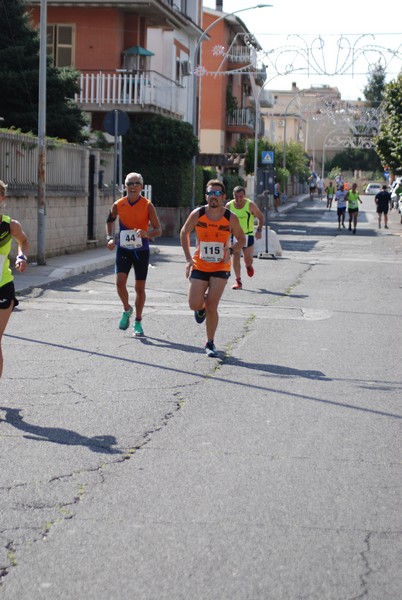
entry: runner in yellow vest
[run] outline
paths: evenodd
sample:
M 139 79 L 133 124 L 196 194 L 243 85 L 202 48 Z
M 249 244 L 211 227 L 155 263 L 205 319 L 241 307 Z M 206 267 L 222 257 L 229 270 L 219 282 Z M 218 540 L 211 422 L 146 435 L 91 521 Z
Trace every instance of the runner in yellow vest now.
M 348 191 L 345 198 L 348 204 L 349 220 L 349 231 L 352 231 L 352 224 L 353 222 L 353 234 L 357 233 L 356 232 L 357 220 L 359 209 L 359 205 L 358 207 L 359 202 L 362 203 L 357 190 L 357 184 L 353 182 L 352 189 Z
M 333 185 L 332 181 L 330 181 L 328 186 L 325 191 L 326 191 L 327 199 L 327 205 L 326 207 L 330 210 L 331 210 L 332 202 L 334 198 L 335 194 L 335 189 Z
M 252 201 L 246 197 L 245 187 L 238 185 L 233 190 L 234 199 L 226 203 L 226 208 L 229 208 L 238 218 L 242 229 L 246 237 L 246 244 L 242 249 L 233 253 L 232 258 L 232 263 L 236 278 L 236 282 L 231 288 L 235 290 L 242 290 L 241 269 L 241 253 L 242 253 L 247 273 L 250 278 L 254 275 L 253 259 L 254 251 L 254 241 L 261 238 L 264 221 L 263 215 L 257 205 Z M 258 221 L 257 229 L 254 233 L 254 221 L 255 217 Z
M 2 213 L 3 207 L 6 199 L 7 185 L 0 179 L 0 378 L 1 378 L 3 367 L 3 358 L 1 346 L 1 341 L 11 314 L 13 310 L 19 303 L 16 297 L 15 290 L 9 256 L 12 246 L 12 239 L 14 238 L 18 245 L 18 254 L 16 258 L 15 267 L 19 272 L 24 272 L 27 267 L 27 262 L 28 240 L 19 222 Z

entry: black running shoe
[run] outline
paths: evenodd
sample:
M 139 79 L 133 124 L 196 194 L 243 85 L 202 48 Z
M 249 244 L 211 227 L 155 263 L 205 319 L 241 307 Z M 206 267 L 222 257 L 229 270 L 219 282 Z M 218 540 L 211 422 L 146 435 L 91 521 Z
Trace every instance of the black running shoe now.
M 204 307 L 203 309 L 194 311 L 194 317 L 197 323 L 199 324 L 203 323 L 206 317 L 206 312 Z
M 218 357 L 218 353 L 213 342 L 207 342 L 205 346 L 205 351 L 208 357 Z

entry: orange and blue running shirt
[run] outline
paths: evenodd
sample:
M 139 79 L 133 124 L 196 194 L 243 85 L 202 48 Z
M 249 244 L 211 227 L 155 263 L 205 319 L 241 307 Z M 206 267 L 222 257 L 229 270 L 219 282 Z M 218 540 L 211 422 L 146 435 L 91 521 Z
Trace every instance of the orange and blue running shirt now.
M 142 196 L 132 205 L 126 196 L 116 202 L 119 219 L 119 246 L 128 250 L 149 250 L 149 242 L 148 238 L 141 238 L 136 236 L 135 229 L 142 229 L 148 231 L 149 221 L 149 206 L 151 201 Z
M 222 217 L 216 221 L 208 219 L 205 212 L 205 207 L 200 207 L 198 219 L 195 229 L 197 238 L 197 247 L 193 257 L 193 268 L 206 272 L 227 271 L 231 271 L 231 261 L 223 262 L 225 248 L 227 248 L 231 236 L 230 227 L 230 217 L 231 213 L 229 209 L 226 209 Z

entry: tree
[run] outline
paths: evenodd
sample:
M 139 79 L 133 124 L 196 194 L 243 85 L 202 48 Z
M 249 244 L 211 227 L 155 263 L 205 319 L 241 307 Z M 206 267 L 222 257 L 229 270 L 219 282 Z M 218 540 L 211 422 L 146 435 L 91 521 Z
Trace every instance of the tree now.
M 385 89 L 383 106 L 385 115 L 380 125 L 380 130 L 378 135 L 375 139 L 375 144 L 376 150 L 383 162 L 383 166 L 387 165 L 394 174 L 402 169 L 402 74 L 399 74 L 397 79 L 387 84 Z
M 367 85 L 364 87 L 363 92 L 364 96 L 369 107 L 378 108 L 382 102 L 386 83 L 385 82 L 386 78 L 386 74 L 384 69 L 380 63 L 377 63 L 372 71 L 369 75 Z
M 198 139 L 194 136 L 191 124 L 157 115 L 149 117 L 133 119 L 129 130 L 124 137 L 123 169 L 125 173 L 132 171 L 140 172 L 145 180 L 152 183 L 153 197 L 159 206 L 189 206 L 192 194 L 192 158 L 198 151 Z
M 292 141 L 286 143 L 286 169 L 283 168 L 283 143 L 272 143 L 267 140 L 258 140 L 257 151 L 257 167 L 263 167 L 262 161 L 262 151 L 268 150 L 274 152 L 274 165 L 276 176 L 283 183 L 290 176 L 294 176 L 299 177 L 302 181 L 306 180 L 308 173 L 308 158 L 300 144 Z M 243 139 L 240 139 L 234 148 L 234 152 L 242 152 L 246 151 L 245 166 L 246 173 L 253 173 L 254 169 L 254 144 L 250 144 L 246 147 Z
M 367 149 L 357 148 L 348 148 L 337 153 L 332 160 L 327 161 L 325 165 L 325 170 L 330 171 L 336 167 L 338 167 L 343 171 L 365 170 L 366 171 L 381 171 L 382 169 L 381 161 L 374 148 Z
M 3 126 L 10 128 L 14 127 L 24 132 L 38 133 L 39 60 L 39 38 L 37 33 L 30 25 L 24 0 L 0 0 L 0 19 L 2 26 L 0 30 L 0 77 L 2 84 L 2 93 L 0 97 L 0 116 L 4 118 Z M 46 130 L 47 135 L 66 139 L 71 142 L 79 143 L 87 139 L 82 130 L 87 122 L 84 114 L 74 101 L 74 96 L 79 90 L 77 73 L 70 69 L 57 69 L 48 64 L 46 74 L 47 85 Z

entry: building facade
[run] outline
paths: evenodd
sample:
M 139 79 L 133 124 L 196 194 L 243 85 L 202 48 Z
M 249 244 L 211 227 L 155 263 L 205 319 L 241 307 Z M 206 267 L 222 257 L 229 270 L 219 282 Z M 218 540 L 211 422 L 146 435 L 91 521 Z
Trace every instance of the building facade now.
M 47 0 L 47 52 L 56 67 L 73 67 L 79 71 L 80 92 L 75 99 L 89 115 L 92 129 L 102 129 L 103 116 L 110 110 L 119 109 L 130 114 L 159 114 L 191 122 L 192 108 L 190 100 L 190 78 L 186 76 L 191 55 L 201 33 L 202 0 L 146 0 Z M 40 0 L 29 0 L 28 5 L 34 26 L 40 23 Z
M 259 93 L 265 82 L 265 74 L 259 63 L 258 54 L 262 47 L 238 16 L 228 14 L 224 19 L 218 5 L 216 10 L 204 8 L 202 25 L 205 32 L 209 27 L 209 38 L 201 44 L 199 65 L 195 65 L 199 87 L 198 124 L 201 153 L 221 154 L 230 152 L 241 137 L 253 139 L 257 128 L 258 137 L 262 137 L 264 124 L 256 109 L 256 98 L 272 107 L 272 97 L 267 91 L 265 95 Z

